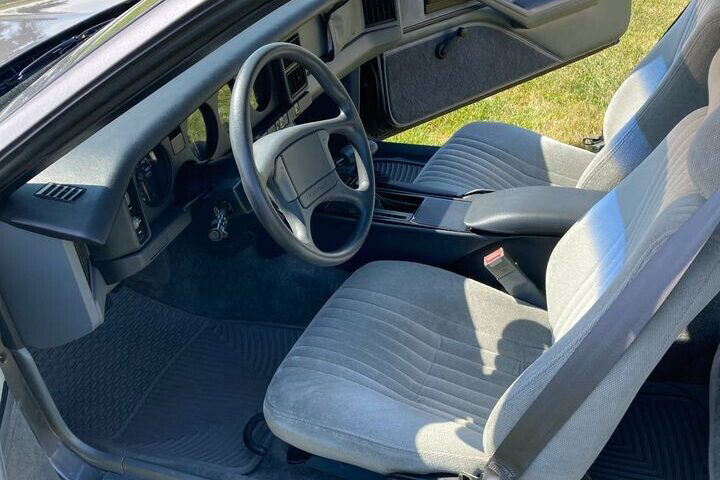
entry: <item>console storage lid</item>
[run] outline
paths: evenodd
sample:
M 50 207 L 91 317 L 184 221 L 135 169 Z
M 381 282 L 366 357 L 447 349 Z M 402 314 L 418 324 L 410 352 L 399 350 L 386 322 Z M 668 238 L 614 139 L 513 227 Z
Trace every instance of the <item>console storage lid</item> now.
M 465 224 L 473 230 L 496 234 L 511 235 L 552 236 L 560 237 L 606 194 L 606 192 L 573 188 L 542 186 L 532 186 L 501 190 L 485 194 L 475 195 L 465 217 Z

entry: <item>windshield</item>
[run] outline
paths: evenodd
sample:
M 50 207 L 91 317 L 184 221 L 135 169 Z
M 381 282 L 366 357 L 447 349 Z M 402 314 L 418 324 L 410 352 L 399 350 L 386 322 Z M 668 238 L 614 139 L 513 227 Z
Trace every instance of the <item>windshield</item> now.
M 114 20 L 106 21 L 91 27 L 79 34 L 71 36 L 44 52 L 16 73 L 3 80 L 0 84 L 0 121 L 4 120 L 22 105 L 71 67 L 82 60 L 86 56 L 162 0 L 142 0 L 124 14 Z
M 99 31 L 104 26 L 111 22 L 105 21 L 78 34 L 61 41 L 60 43 L 32 58 L 25 65 L 12 69 L 7 76 L 0 78 L 0 97 L 11 91 L 15 87 L 32 77 L 36 73 L 64 56 L 80 44 Z

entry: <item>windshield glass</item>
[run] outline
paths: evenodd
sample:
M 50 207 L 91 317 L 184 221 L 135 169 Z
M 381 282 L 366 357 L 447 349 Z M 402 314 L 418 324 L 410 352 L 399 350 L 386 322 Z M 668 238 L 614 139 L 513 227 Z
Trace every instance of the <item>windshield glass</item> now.
M 162 0 L 143 0 L 119 17 L 111 21 L 107 21 L 94 26 L 79 34 L 66 39 L 44 53 L 16 74 L 16 85 L 0 98 L 0 121 L 2 121 L 66 71 L 154 6 Z
M 31 78 L 34 74 L 43 69 L 65 55 L 100 30 L 104 26 L 111 22 L 105 21 L 98 25 L 85 30 L 81 33 L 65 39 L 56 45 L 32 57 L 26 62 L 14 68 L 10 67 L 5 68 L 9 70 L 0 81 L 0 98 L 18 85 Z

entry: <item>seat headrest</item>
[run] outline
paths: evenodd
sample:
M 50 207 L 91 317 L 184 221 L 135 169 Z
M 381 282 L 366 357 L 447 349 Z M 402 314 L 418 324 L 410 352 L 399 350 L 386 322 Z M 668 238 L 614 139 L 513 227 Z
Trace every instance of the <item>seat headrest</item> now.
M 696 133 L 689 150 L 688 166 L 690 174 L 694 182 L 704 196 L 708 197 L 713 193 L 720 190 L 720 50 L 715 56 L 710 66 L 708 78 L 709 105 L 707 115 Z
M 720 108 L 720 50 L 715 55 L 709 69 L 708 81 L 709 103 L 709 110 L 712 112 Z
M 709 112 L 696 134 L 689 149 L 688 167 L 691 178 L 702 194 L 706 198 L 720 189 L 720 106 L 717 106 L 714 111 Z

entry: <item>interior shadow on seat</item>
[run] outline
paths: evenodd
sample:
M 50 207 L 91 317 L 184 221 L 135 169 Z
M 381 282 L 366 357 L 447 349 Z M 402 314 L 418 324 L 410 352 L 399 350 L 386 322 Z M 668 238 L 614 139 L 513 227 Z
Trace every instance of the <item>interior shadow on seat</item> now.
M 525 361 L 519 365 L 515 365 L 509 358 L 516 358 L 520 352 L 518 346 L 527 344 L 534 339 L 537 347 L 550 348 L 552 333 L 551 329 L 534 321 L 519 319 L 511 322 L 503 329 L 501 335 L 496 344 L 498 359 L 497 366 L 489 371 L 487 363 L 478 355 L 466 359 L 477 364 L 478 378 L 484 382 L 489 382 L 505 389 L 509 378 L 503 373 L 508 370 L 516 369 L 515 377 L 518 375 L 538 357 L 541 352 L 535 349 L 520 353 L 525 357 Z M 482 436 L 477 436 L 477 431 L 473 431 L 464 424 L 470 421 L 474 424 L 486 426 L 489 419 L 489 412 L 478 419 L 469 417 L 455 420 L 459 423 L 454 433 L 458 439 L 478 450 L 484 451 L 484 446 L 482 442 Z

